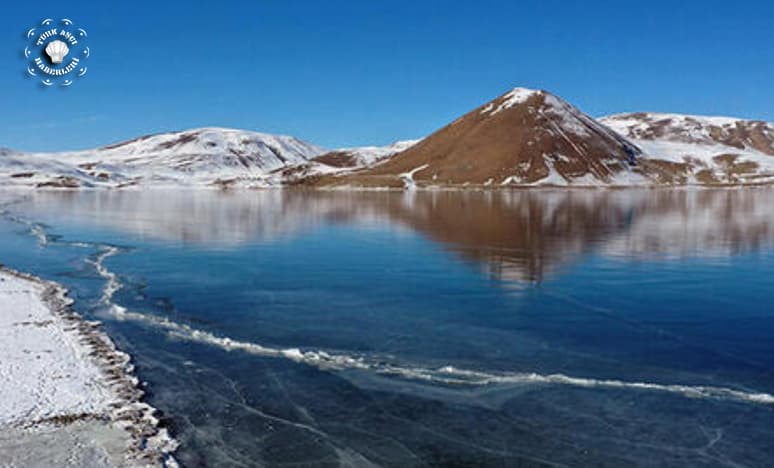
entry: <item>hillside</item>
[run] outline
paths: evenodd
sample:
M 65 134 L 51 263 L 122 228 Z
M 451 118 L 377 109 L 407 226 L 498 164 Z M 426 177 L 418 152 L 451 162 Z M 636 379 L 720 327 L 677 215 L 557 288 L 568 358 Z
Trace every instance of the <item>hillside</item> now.
M 641 151 L 627 140 L 559 98 L 547 92 L 517 88 L 468 113 L 406 150 L 395 155 L 385 162 L 347 177 L 328 177 L 323 183 L 334 185 L 471 185 L 491 186 L 528 185 L 624 185 L 646 182 L 634 169 Z
M 648 113 L 617 114 L 600 119 L 601 122 L 623 135 L 643 150 L 644 168 L 654 183 L 682 185 L 687 184 L 758 184 L 774 182 L 774 125 L 770 123 L 723 117 L 711 117 L 688 115 Z

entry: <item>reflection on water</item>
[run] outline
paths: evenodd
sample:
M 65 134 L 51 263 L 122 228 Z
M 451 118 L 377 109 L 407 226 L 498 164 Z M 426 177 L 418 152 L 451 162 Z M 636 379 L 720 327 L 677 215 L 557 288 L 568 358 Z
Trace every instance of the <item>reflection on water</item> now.
M 408 229 L 428 237 L 470 261 L 475 262 L 497 279 L 536 282 L 580 255 L 591 252 L 612 256 L 651 258 L 718 257 L 770 249 L 774 243 L 774 189 L 742 190 L 680 190 L 562 191 L 539 190 L 475 192 L 444 191 L 432 192 L 263 191 L 249 192 L 173 191 L 116 192 L 112 191 L 76 192 L 37 192 L 28 195 L 28 203 L 36 213 L 66 216 L 70 221 L 92 223 L 151 239 L 222 248 L 297 236 L 327 223 L 346 223 L 362 227 L 385 226 Z
M 771 285 L 774 280 L 774 190 L 563 190 L 464 192 L 148 191 L 0 192 L 0 261 L 66 284 L 81 311 L 102 320 L 119 343 L 134 356 L 153 405 L 162 409 L 183 445 L 179 458 L 189 466 L 655 466 L 769 466 L 774 458 L 774 357 Z

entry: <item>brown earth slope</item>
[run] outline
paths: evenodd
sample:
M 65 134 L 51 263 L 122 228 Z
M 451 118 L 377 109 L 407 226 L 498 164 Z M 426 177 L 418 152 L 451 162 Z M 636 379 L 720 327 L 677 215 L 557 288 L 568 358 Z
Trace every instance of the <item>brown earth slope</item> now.
M 335 150 L 326 153 L 313 159 L 313 161 L 317 162 L 336 168 L 349 168 L 358 166 L 359 162 L 357 158 L 357 155 L 350 151 Z
M 614 184 L 632 175 L 632 167 L 636 165 L 640 150 L 627 140 L 559 98 L 547 92 L 517 88 L 465 115 L 426 138 L 416 145 L 371 168 L 348 175 L 324 177 L 316 182 L 322 185 L 388 186 L 419 185 L 585 185 Z

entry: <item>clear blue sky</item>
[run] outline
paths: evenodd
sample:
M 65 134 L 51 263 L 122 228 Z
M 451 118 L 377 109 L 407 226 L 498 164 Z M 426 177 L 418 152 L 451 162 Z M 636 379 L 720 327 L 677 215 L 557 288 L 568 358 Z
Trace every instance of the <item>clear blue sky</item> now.
M 774 121 L 774 1 L 604 1 L 430 1 L 256 0 L 212 2 L 176 1 L 7 1 L 3 3 L 0 82 L 0 146 L 26 150 L 60 150 L 92 147 L 148 133 L 204 126 L 222 126 L 293 135 L 326 147 L 389 143 L 394 140 L 424 136 L 463 113 L 513 87 L 520 86 L 548 89 L 596 116 L 625 111 L 646 110 L 739 116 Z M 24 75 L 24 31 L 45 18 L 71 18 L 88 29 L 92 52 L 88 75 L 68 89 L 42 89 Z

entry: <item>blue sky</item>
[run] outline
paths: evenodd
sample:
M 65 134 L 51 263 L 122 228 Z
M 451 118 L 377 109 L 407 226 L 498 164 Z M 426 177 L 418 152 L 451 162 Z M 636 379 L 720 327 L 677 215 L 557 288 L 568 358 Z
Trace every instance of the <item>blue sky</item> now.
M 58 150 L 88 148 L 149 133 L 203 126 L 222 126 L 288 134 L 328 147 L 379 144 L 426 135 L 463 113 L 518 85 L 550 90 L 595 116 L 618 112 L 645 110 L 739 116 L 774 121 L 774 6 L 772 2 L 659 1 L 640 2 L 562 1 L 310 1 L 248 0 L 219 2 L 169 1 L 146 2 L 10 1 L 4 3 L 0 95 L 0 146 L 26 150 Z M 67 89 L 42 88 L 24 75 L 24 31 L 44 18 L 71 18 L 89 31 L 89 74 Z

